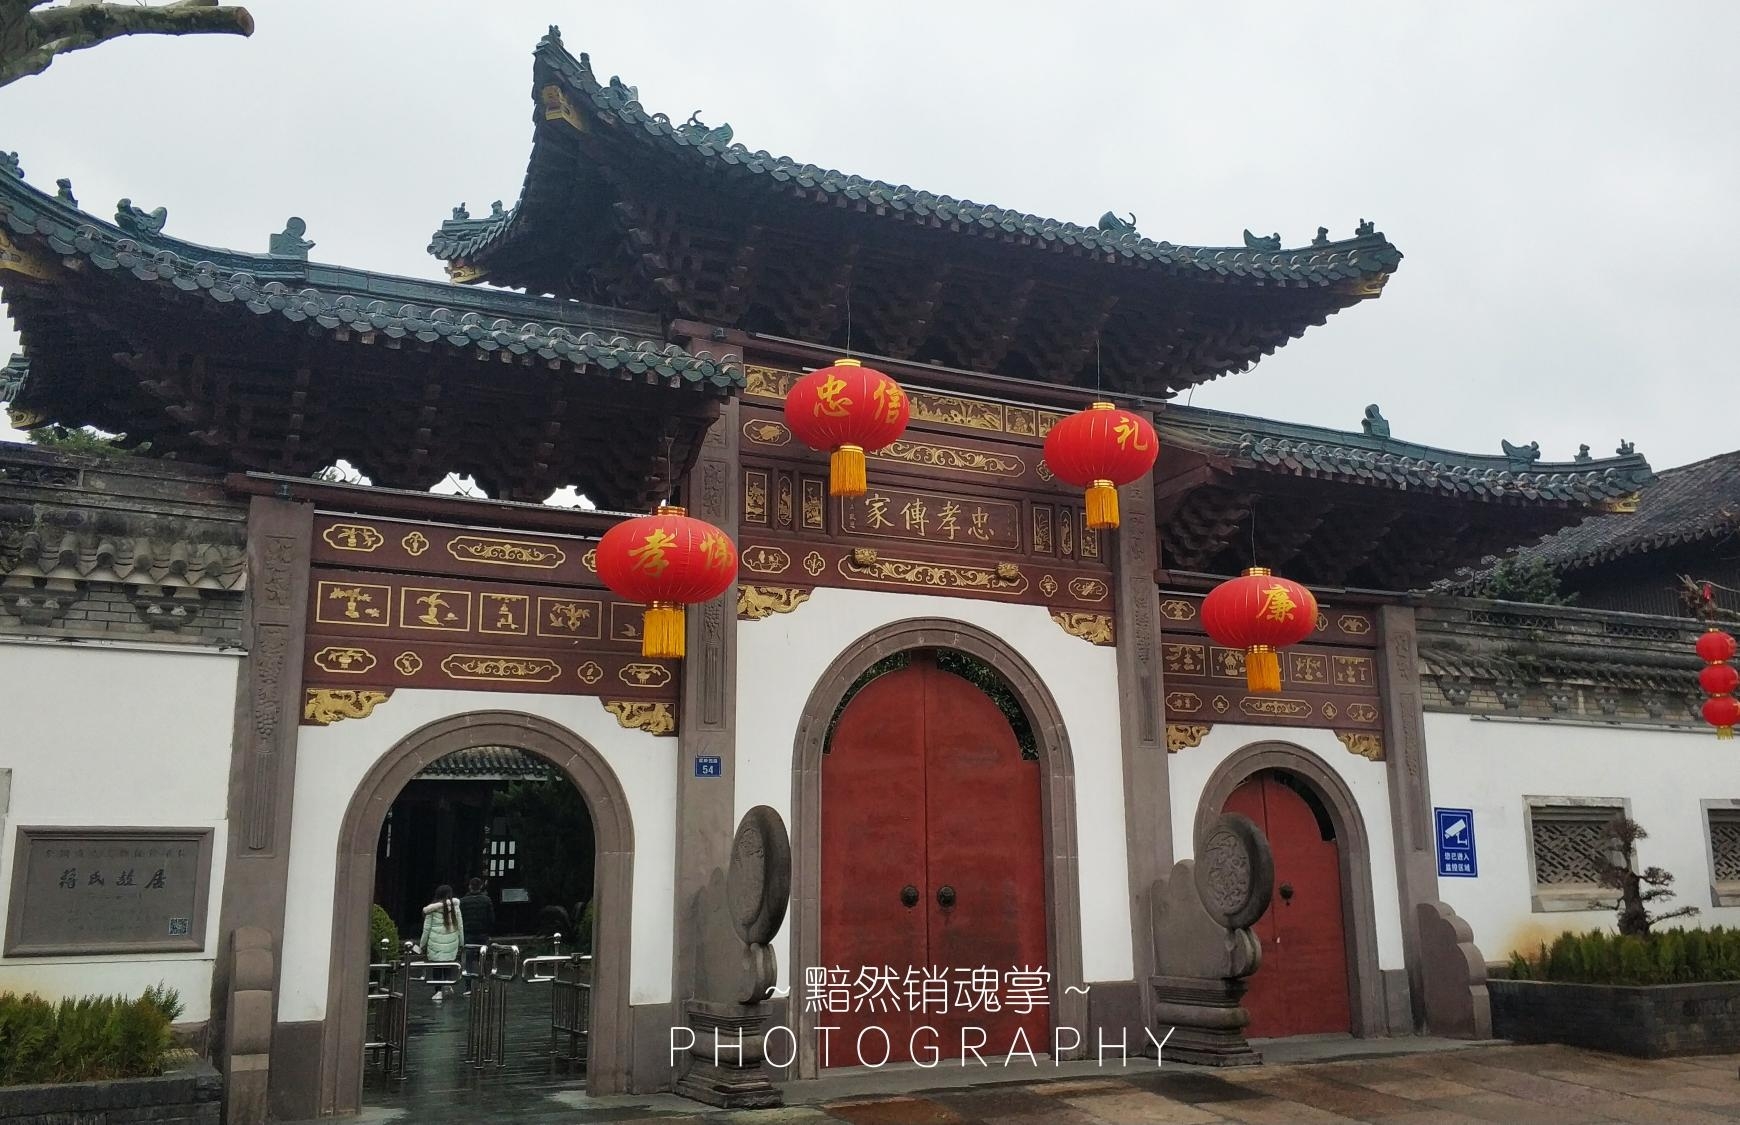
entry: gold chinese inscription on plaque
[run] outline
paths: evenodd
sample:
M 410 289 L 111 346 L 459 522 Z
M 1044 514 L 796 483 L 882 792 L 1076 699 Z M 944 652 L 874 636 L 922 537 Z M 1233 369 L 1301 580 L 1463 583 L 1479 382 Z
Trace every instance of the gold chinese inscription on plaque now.
M 890 488 L 877 488 L 862 497 L 843 500 L 841 510 L 842 529 L 857 534 L 893 538 L 974 545 L 1012 551 L 1020 549 L 1021 508 L 1018 503 Z
M 329 673 L 350 674 L 362 674 L 372 669 L 376 663 L 376 657 L 366 649 L 340 646 L 327 646 L 316 652 L 312 658 L 314 665 Z
M 1201 675 L 1206 669 L 1206 647 L 1200 644 L 1163 643 L 1163 672 L 1170 674 L 1184 674 Z
M 958 471 L 1004 478 L 1019 476 L 1025 472 L 1026 464 L 1020 458 L 1006 454 L 941 444 L 901 440 L 897 440 L 876 453 L 875 457 L 931 468 Z
M 1301 684 L 1323 684 L 1328 682 L 1329 673 L 1327 658 L 1321 655 L 1297 653 L 1288 653 L 1288 667 L 1289 677 L 1293 682 Z
M 1358 657 L 1336 656 L 1334 660 L 1334 683 L 1340 686 L 1369 686 L 1374 682 L 1372 660 L 1367 657 Z
M 443 659 L 440 666 L 445 675 L 454 680 L 538 683 L 552 682 L 561 675 L 561 667 L 553 660 L 543 658 L 503 657 L 484 654 L 454 653 Z
M 317 583 L 315 601 L 316 607 L 315 618 L 317 622 L 336 625 L 387 627 L 390 623 L 391 588 L 384 585 L 338 582 L 322 580 Z

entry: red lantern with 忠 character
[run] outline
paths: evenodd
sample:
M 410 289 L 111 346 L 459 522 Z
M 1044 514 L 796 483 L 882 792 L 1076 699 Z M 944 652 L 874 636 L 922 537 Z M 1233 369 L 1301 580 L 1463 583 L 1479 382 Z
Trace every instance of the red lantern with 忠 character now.
M 1317 600 L 1306 587 L 1290 580 L 1274 576 L 1267 568 L 1251 567 L 1240 577 L 1219 584 L 1204 600 L 1200 615 L 1207 633 L 1218 644 L 1246 651 L 1247 688 L 1254 693 L 1277 693 L 1281 688 L 1278 649 L 1300 642 L 1314 631 L 1318 614 Z
M 662 504 L 654 514 L 625 520 L 605 533 L 596 550 L 596 571 L 600 579 L 617 595 L 645 605 L 642 654 L 650 658 L 681 658 L 684 654 L 684 605 L 705 602 L 723 594 L 737 578 L 738 562 L 736 547 L 722 530 L 704 521 L 687 516 L 681 508 Z
M 1141 415 L 1118 408 L 1108 402 L 1095 402 L 1087 409 L 1060 419 L 1047 434 L 1044 447 L 1045 463 L 1056 477 L 1086 490 L 1086 522 L 1089 529 L 1102 530 L 1119 527 L 1117 487 L 1135 481 L 1152 470 L 1158 453 L 1158 438 L 1151 423 Z
M 1740 724 L 1740 701 L 1731 695 L 1719 695 L 1711 698 L 1705 702 L 1702 711 L 1705 721 L 1716 728 L 1716 738 L 1721 739 L 1732 739 L 1734 727 Z
M 830 367 L 810 373 L 797 382 L 785 399 L 785 418 L 797 438 L 812 449 L 831 451 L 830 494 L 836 496 L 862 496 L 867 490 L 865 457 L 895 441 L 905 431 L 911 413 L 906 395 L 894 379 L 853 359 L 841 359 Z

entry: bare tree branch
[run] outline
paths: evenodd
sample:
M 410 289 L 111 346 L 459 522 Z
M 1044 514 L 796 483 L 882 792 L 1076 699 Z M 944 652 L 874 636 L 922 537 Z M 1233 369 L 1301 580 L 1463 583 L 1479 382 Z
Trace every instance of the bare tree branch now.
M 254 26 L 251 14 L 243 7 L 217 5 L 216 0 L 180 0 L 152 7 L 115 3 L 89 3 L 47 7 L 44 0 L 0 0 L 0 86 L 46 70 L 57 56 L 129 35 L 236 34 L 250 36 Z

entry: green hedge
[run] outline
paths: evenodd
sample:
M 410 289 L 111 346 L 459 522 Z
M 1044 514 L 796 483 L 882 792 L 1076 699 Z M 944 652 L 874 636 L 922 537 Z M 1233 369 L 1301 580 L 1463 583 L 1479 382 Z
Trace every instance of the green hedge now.
M 121 997 L 87 997 L 50 1002 L 37 995 L 0 994 L 0 1086 L 72 1082 L 152 1076 L 161 1072 L 163 1060 L 172 1045 L 171 1024 L 183 1007 L 176 991 L 159 986 L 132 1000 Z
M 1513 951 L 1509 967 L 1513 979 L 1625 985 L 1645 985 L 1740 980 L 1740 930 L 1715 927 L 1708 929 L 1669 929 L 1639 937 L 1598 930 L 1562 934 L 1549 946 L 1543 943 L 1531 958 Z
M 369 963 L 397 963 L 400 957 L 401 939 L 396 924 L 382 906 L 376 904 L 371 907 L 369 946 Z M 383 938 L 387 944 L 383 947 Z

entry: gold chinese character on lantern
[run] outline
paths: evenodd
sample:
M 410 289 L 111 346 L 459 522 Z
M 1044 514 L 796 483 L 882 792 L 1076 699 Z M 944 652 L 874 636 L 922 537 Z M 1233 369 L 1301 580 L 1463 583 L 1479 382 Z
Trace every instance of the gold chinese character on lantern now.
M 1258 611 L 1257 619 L 1278 622 L 1285 622 L 1291 620 L 1297 608 L 1288 591 L 1280 585 L 1273 585 L 1261 591 L 1264 600 Z
M 641 545 L 626 552 L 634 560 L 633 568 L 654 576 L 660 575 L 671 565 L 665 553 L 675 541 L 674 536 L 661 528 L 649 533 Z
M 710 568 L 727 568 L 731 566 L 730 544 L 723 532 L 713 531 L 703 537 L 699 549 Z
M 1119 449 L 1132 448 L 1137 451 L 1145 451 L 1150 447 L 1145 435 L 1131 420 L 1122 417 L 1114 429 Z
M 837 377 L 830 377 L 817 388 L 817 401 L 814 408 L 816 415 L 837 418 L 847 416 L 852 400 L 844 395 L 847 385 L 844 380 Z
M 891 381 L 877 383 L 872 396 L 876 405 L 875 420 L 882 423 L 892 423 L 899 419 L 903 401 L 903 393 L 900 387 Z

